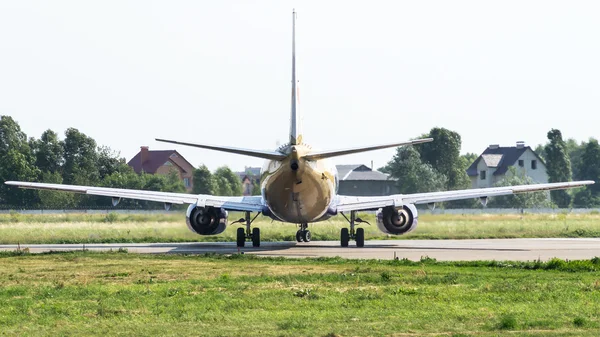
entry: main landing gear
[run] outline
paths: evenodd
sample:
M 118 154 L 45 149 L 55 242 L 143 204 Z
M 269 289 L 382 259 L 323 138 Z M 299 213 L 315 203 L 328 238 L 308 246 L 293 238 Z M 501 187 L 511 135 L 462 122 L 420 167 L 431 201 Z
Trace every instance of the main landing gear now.
M 311 234 L 309 230 L 306 228 L 308 228 L 308 224 L 306 223 L 302 223 L 304 224 L 300 224 L 300 228 L 296 233 L 296 238 L 297 242 L 302 242 L 302 241 L 306 242 L 310 242 L 311 240 Z
M 346 228 L 342 228 L 340 237 L 341 247 L 348 247 L 350 239 L 356 240 L 356 246 L 360 248 L 364 246 L 364 228 L 359 228 L 355 229 L 355 225 L 358 223 L 365 223 L 369 224 L 368 222 L 356 217 L 356 211 L 351 211 L 349 220 L 343 212 L 341 213 L 346 219 L 350 225 L 350 229 Z
M 244 247 L 245 245 L 246 239 L 251 239 L 253 247 L 260 247 L 260 228 L 251 228 L 251 223 L 257 218 L 260 213 L 259 211 L 251 220 L 250 212 L 245 212 L 245 218 L 242 218 L 232 223 L 232 224 L 239 223 L 245 223 L 245 228 L 241 227 L 237 229 L 237 247 Z

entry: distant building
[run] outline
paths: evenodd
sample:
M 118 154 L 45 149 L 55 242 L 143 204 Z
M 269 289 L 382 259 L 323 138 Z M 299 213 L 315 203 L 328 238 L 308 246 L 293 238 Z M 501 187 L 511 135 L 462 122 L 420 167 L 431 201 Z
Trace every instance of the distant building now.
M 396 186 L 396 181 L 391 179 L 388 174 L 373 170 L 365 165 L 358 164 L 354 165 L 337 165 L 336 167 L 338 172 L 339 182 L 339 187 L 338 194 L 342 195 L 365 196 L 381 196 L 399 193 L 399 192 Z
M 150 174 L 155 174 L 168 175 L 171 170 L 176 170 L 185 187 L 188 192 L 192 191 L 193 183 L 193 165 L 191 164 L 175 150 L 168 150 L 150 151 L 148 146 L 142 146 L 140 151 L 127 163 L 137 173 L 144 172 Z
M 509 167 L 515 167 L 518 172 L 530 177 L 537 183 L 548 183 L 548 178 L 545 163 L 529 146 L 525 146 L 524 142 L 517 142 L 515 147 L 501 147 L 498 145 L 490 145 L 471 165 L 467 170 L 467 173 L 471 179 L 472 184 L 472 188 L 479 188 L 492 187 L 504 178 L 509 171 Z
M 243 196 L 248 196 L 252 195 L 254 185 L 260 185 L 260 175 L 261 167 L 245 167 L 245 170 L 241 172 L 236 172 L 242 182 L 242 191 Z

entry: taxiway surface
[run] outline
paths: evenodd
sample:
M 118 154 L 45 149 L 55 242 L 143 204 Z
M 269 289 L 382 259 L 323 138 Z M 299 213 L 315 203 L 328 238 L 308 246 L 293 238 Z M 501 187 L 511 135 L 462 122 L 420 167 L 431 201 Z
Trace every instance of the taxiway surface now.
M 574 239 L 564 238 L 541 239 L 492 239 L 470 240 L 397 240 L 365 241 L 365 248 L 357 248 L 352 245 L 348 248 L 341 248 L 338 241 L 330 241 L 303 243 L 289 242 L 262 242 L 260 248 L 246 247 L 239 250 L 234 243 L 194 242 L 190 243 L 90 244 L 62 244 L 0 245 L 0 250 L 12 250 L 28 248 L 31 253 L 54 251 L 73 251 L 85 249 L 92 251 L 104 251 L 125 248 L 131 253 L 166 253 L 199 254 L 209 253 L 230 254 L 241 252 L 263 256 L 308 257 L 332 257 L 337 256 L 358 259 L 383 259 L 406 258 L 412 260 L 418 260 L 425 256 L 439 260 L 508 260 L 523 261 L 539 259 L 545 261 L 555 257 L 570 260 L 600 257 L 600 238 L 580 238 Z

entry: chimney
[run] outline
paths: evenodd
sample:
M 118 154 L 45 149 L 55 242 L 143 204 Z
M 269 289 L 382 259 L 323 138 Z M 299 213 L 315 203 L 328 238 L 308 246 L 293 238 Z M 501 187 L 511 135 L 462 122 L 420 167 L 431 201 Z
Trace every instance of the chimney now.
M 492 149 L 497 149 L 499 148 L 499 144 L 492 144 L 487 148 Z
M 525 142 L 523 141 L 517 141 L 516 143 L 516 147 L 519 149 L 521 149 L 525 147 Z
M 373 169 L 373 160 L 371 160 L 371 172 Z
M 140 156 L 142 171 L 143 169 L 144 163 L 148 160 L 149 152 L 149 146 L 141 146 Z

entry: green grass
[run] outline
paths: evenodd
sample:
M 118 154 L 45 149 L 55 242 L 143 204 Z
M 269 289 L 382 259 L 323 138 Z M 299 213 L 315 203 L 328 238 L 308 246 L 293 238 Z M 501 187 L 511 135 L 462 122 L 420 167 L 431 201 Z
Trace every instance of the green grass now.
M 187 230 L 184 213 L 179 212 L 168 214 L 137 214 L 131 215 L 110 213 L 105 214 L 22 215 L 17 213 L 0 215 L 0 243 L 60 243 L 175 242 L 198 241 L 235 241 L 235 232 L 238 226 L 229 226 L 224 233 L 214 236 L 199 236 Z M 600 237 L 600 214 L 548 214 L 460 215 L 420 215 L 417 229 L 405 236 L 391 236 L 381 233 L 377 228 L 373 214 L 361 214 L 362 218 L 370 222 L 371 226 L 364 225 L 367 239 L 458 239 L 503 238 L 560 237 Z M 263 241 L 294 241 L 297 228 L 294 224 L 275 222 L 260 216 L 253 225 L 261 227 L 261 237 Z M 338 240 L 340 228 L 348 225 L 342 217 L 336 217 L 327 221 L 309 225 L 315 240 Z M 240 213 L 232 213 L 229 218 L 231 222 L 241 217 Z
M 14 252 L 0 253 L 0 335 L 191 335 L 214 336 L 377 336 L 390 335 L 499 336 L 503 335 L 530 336 L 597 336 L 600 326 L 600 258 L 586 261 L 512 262 L 440 262 L 425 258 L 419 262 L 406 261 L 347 260 L 339 258 L 302 259 L 260 258 L 245 255 L 219 256 L 144 255 L 121 253 L 95 253 L 87 252 L 32 255 Z

